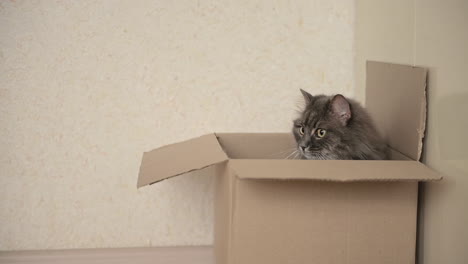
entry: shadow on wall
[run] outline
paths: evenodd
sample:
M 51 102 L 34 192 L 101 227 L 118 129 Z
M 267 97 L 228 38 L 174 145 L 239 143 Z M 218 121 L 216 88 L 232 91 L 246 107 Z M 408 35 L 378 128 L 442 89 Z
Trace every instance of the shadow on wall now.
M 435 264 L 444 262 L 438 255 L 432 253 L 432 249 L 439 248 L 444 252 L 466 252 L 464 240 L 468 237 L 468 232 L 465 226 L 468 219 L 468 211 L 459 208 L 466 208 L 466 186 L 468 186 L 468 119 L 466 115 L 468 111 L 468 93 L 458 93 L 442 97 L 431 106 L 433 119 L 428 120 L 435 123 L 428 132 L 433 139 L 431 149 L 425 149 L 423 161 L 443 174 L 444 178 L 442 182 L 426 183 L 422 185 L 420 196 L 422 199 L 419 230 L 420 234 L 418 250 L 419 263 L 425 263 L 423 258 L 429 255 L 436 260 Z M 432 235 L 428 236 L 424 234 L 424 230 L 432 230 Z M 432 237 L 438 237 L 437 241 L 431 240 Z
M 468 112 L 468 94 L 458 94 L 444 97 L 437 103 L 436 108 L 437 111 L 436 115 L 438 126 L 438 143 L 440 151 L 440 159 L 446 161 L 460 161 L 467 160 L 468 156 L 468 118 L 466 115 Z

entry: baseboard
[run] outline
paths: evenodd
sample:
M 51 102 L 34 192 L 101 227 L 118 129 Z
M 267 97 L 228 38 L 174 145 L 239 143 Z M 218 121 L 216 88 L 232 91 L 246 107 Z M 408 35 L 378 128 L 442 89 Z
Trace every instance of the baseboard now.
M 214 264 L 214 259 L 212 247 L 207 247 L 201 246 L 199 247 L 164 247 L 142 248 L 127 248 L 105 249 L 81 249 L 59 250 L 42 250 L 20 251 L 6 251 L 0 252 L 0 264 L 15 263 L 15 264 L 22 263 L 26 264 L 31 263 L 67 263 L 71 264 L 80 263 L 99 264 L 108 263 L 127 264 L 125 263 L 139 264 Z

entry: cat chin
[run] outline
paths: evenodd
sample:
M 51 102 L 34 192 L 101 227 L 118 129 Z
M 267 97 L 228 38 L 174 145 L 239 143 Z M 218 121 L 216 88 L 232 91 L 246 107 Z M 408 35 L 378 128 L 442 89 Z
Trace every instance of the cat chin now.
M 298 150 L 301 155 L 301 159 L 312 160 L 335 160 L 340 158 L 338 156 L 328 153 L 308 152 L 304 152 L 301 148 L 298 148 Z
M 302 155 L 303 158 L 309 160 L 334 160 L 339 159 L 339 158 L 333 155 L 328 154 L 312 153 L 306 153 Z

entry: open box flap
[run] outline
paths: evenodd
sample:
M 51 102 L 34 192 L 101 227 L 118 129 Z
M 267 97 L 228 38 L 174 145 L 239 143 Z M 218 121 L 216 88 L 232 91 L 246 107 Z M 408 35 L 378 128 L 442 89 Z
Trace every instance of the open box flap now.
M 416 161 L 386 161 L 364 160 L 242 160 L 229 160 L 229 166 L 240 179 L 261 179 L 284 180 L 312 180 L 342 182 L 369 181 L 431 181 L 443 179 L 440 175 L 435 172 L 421 163 Z
M 138 179 L 137 187 L 145 186 L 171 177 L 207 167 L 227 160 L 228 158 L 222 149 L 215 134 L 210 134 L 174 144 L 169 145 L 144 153 L 143 156 Z
M 426 121 L 426 83 L 427 69 L 423 68 L 401 65 L 369 61 L 367 62 L 366 101 L 366 107 L 371 115 L 377 127 L 392 148 L 398 151 L 414 160 L 420 160 L 423 144 L 422 140 L 424 136 Z

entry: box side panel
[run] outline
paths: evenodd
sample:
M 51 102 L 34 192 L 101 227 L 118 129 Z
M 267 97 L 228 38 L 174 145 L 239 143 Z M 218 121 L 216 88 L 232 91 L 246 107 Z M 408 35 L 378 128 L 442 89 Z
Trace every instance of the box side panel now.
M 280 264 L 289 263 L 369 264 L 413 264 L 415 260 L 417 189 L 417 183 L 405 182 L 378 183 L 372 182 L 346 183 L 299 181 L 288 181 L 284 182 L 272 181 L 238 180 L 236 186 L 238 193 L 235 199 L 236 206 L 234 215 L 233 238 L 232 248 L 235 253 L 233 264 L 258 263 Z
M 296 146 L 294 139 L 291 133 L 217 133 L 218 140 L 220 143 L 223 149 L 231 159 L 286 159 L 295 150 Z
M 231 172 L 229 171 L 227 162 L 216 166 L 216 171 L 215 198 L 214 211 L 215 209 L 214 234 L 214 243 L 215 259 L 217 264 L 229 264 L 229 254 L 231 231 L 232 209 L 232 196 L 233 192 L 232 188 L 233 184 L 233 177 Z
M 389 154 L 390 154 L 389 160 L 401 161 L 411 161 L 412 159 L 408 157 L 394 149 L 390 148 Z
M 422 148 L 422 138 L 424 137 L 426 114 L 426 82 L 427 70 L 423 68 L 376 62 L 367 62 L 366 106 L 374 120 L 379 130 L 385 137 L 391 147 L 414 160 L 419 160 Z

